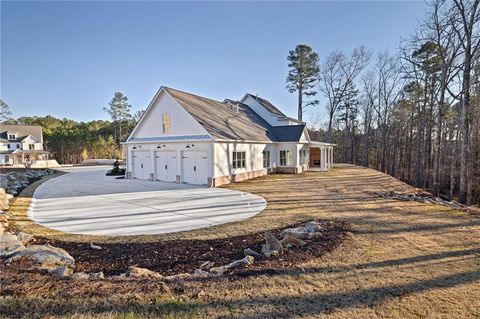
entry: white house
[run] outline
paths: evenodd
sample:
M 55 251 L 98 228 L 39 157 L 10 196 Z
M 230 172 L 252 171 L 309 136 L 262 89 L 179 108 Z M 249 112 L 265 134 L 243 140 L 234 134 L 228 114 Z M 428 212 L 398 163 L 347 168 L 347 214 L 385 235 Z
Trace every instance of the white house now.
M 18 165 L 31 164 L 38 160 L 47 160 L 49 152 L 43 150 L 43 134 L 41 126 L 11 125 L 0 124 L 0 165 Z
M 304 123 L 288 117 L 268 101 L 248 93 L 239 102 L 227 99 L 222 102 L 166 87 L 161 87 L 125 143 L 127 158 L 126 178 L 132 178 L 215 186 L 265 175 L 271 172 L 288 173 L 298 173 L 308 170 L 328 170 L 333 164 L 333 144 L 311 141 Z

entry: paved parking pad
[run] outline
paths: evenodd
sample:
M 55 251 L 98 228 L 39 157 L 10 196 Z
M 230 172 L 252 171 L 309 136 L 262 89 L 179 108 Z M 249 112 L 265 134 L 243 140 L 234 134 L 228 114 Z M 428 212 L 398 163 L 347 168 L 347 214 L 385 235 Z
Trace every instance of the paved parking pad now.
M 107 167 L 76 167 L 63 169 L 69 173 L 49 180 L 38 187 L 34 194 L 29 210 L 29 217 L 34 221 L 46 227 L 70 233 L 93 235 L 128 235 L 157 234 L 190 230 L 231 222 L 240 221 L 255 215 L 266 207 L 266 202 L 262 197 L 249 193 L 219 188 L 210 188 L 192 185 L 117 178 L 105 175 Z

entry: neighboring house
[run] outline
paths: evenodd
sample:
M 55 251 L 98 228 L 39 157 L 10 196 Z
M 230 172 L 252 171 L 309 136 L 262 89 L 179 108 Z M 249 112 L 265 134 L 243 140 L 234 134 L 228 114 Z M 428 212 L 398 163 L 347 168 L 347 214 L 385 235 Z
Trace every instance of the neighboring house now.
M 270 172 L 299 173 L 310 169 L 327 170 L 333 165 L 333 144 L 310 141 L 305 123 L 288 117 L 268 101 L 252 94 L 246 94 L 239 102 L 228 99 L 221 102 L 170 88 L 161 87 L 125 143 L 126 147 L 127 163 L 126 178 L 132 178 L 215 186 L 265 175 Z
M 8 125 L 0 124 L 0 165 L 19 165 L 32 164 L 39 160 L 47 160 L 49 152 L 43 150 L 43 141 L 42 126 L 12 125 Z

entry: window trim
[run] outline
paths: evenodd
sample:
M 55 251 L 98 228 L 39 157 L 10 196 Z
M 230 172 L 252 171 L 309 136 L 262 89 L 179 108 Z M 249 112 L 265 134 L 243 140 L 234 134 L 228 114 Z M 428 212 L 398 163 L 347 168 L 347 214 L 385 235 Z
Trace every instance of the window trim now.
M 270 150 L 265 150 L 263 151 L 262 152 L 262 158 L 263 168 L 271 168 L 271 159 Z
M 292 154 L 291 150 L 280 150 L 279 158 L 280 160 L 280 166 L 291 166 L 292 164 Z M 282 157 L 282 153 L 284 153 L 283 159 Z M 284 160 L 284 163 L 282 163 L 282 160 Z
M 300 150 L 299 151 L 299 165 L 306 165 L 307 163 L 307 151 L 306 149 L 302 149 Z
M 232 154 L 232 168 L 235 169 L 245 169 L 246 167 L 246 152 L 244 151 L 233 151 Z

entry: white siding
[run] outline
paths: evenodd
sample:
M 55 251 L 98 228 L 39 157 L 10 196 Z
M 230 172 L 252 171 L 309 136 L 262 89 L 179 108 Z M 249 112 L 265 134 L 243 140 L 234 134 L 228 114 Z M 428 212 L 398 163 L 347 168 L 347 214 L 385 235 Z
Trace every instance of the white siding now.
M 267 122 L 271 125 L 274 126 L 289 125 L 285 123 L 287 122 L 278 121 L 278 116 L 273 114 L 269 112 L 260 104 L 253 98 L 249 96 L 248 96 L 241 102 L 247 105 L 260 116 Z
M 265 150 L 270 150 L 271 163 L 277 162 L 276 155 L 276 148 L 275 144 L 238 143 L 218 142 L 214 144 L 215 149 L 214 152 L 214 177 L 219 177 L 257 171 L 263 169 L 263 156 L 262 152 Z M 232 166 L 232 160 L 233 152 L 246 152 L 246 159 L 245 168 L 240 168 L 234 169 Z
M 198 134 L 209 135 L 207 131 L 180 105 L 166 92 L 161 92 L 159 97 L 156 99 L 142 119 L 138 126 L 131 137 L 141 138 L 142 137 L 157 137 L 169 135 L 187 135 Z M 171 130 L 171 134 L 163 134 L 162 117 L 164 113 L 170 113 Z
M 151 160 L 150 169 L 152 174 L 154 174 L 154 179 L 156 179 L 155 172 L 156 172 L 155 163 L 155 151 L 175 151 L 177 163 L 176 164 L 176 175 L 182 176 L 181 165 L 182 151 L 187 150 L 205 150 L 208 154 L 208 158 L 207 177 L 213 177 L 212 146 L 212 142 L 183 142 L 167 143 L 163 142 L 161 143 L 149 143 L 135 144 L 136 150 L 149 151 Z M 134 145 L 126 145 L 127 163 L 127 172 L 132 172 L 132 153 Z M 185 148 L 187 144 L 193 144 L 194 146 L 189 148 Z M 161 148 L 157 148 L 160 144 Z

